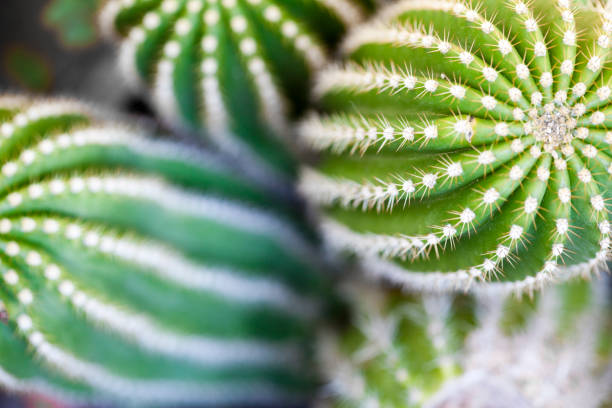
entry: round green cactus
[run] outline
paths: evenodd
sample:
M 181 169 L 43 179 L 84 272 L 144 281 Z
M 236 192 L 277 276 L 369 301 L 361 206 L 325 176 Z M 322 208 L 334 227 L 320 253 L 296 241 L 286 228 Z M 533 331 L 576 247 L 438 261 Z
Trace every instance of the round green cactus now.
M 33 100 L 6 97 L 0 98 L 0 156 L 2 160 L 0 183 L 0 303 L 9 320 L 0 324 L 0 385 L 12 390 L 45 392 L 81 402 L 93 398 L 137 405 L 213 404 L 292 402 L 304 400 L 314 383 L 308 367 L 307 347 L 325 287 L 315 268 L 312 243 L 281 213 L 282 204 L 273 204 L 270 194 L 230 171 L 221 161 L 163 140 L 146 138 L 144 131 L 108 120 L 107 115 L 80 103 L 58 100 Z M 278 214 L 269 211 L 278 206 Z
M 122 38 L 119 61 L 122 70 L 130 82 L 150 89 L 151 98 L 160 116 L 168 122 L 191 129 L 207 129 L 212 141 L 245 160 L 250 150 L 277 166 L 289 167 L 285 155 L 279 155 L 290 131 L 286 123 L 290 114 L 299 112 L 307 102 L 309 78 L 313 70 L 320 67 L 326 59 L 327 45 L 335 43 L 348 26 L 358 21 L 373 4 L 368 0 L 110 0 L 101 14 L 101 22 L 106 31 Z
M 612 157 L 610 58 L 612 16 L 602 10 L 565 1 L 484 0 L 479 6 L 452 0 L 400 1 L 383 10 L 373 23 L 358 29 L 343 43 L 347 62 L 322 72 L 315 90 L 325 113 L 305 120 L 301 129 L 304 141 L 324 154 L 319 170 L 304 169 L 301 186 L 306 195 L 325 209 L 325 225 L 331 245 L 363 257 L 368 272 L 414 288 L 448 290 L 473 286 L 498 286 L 519 292 L 541 288 L 546 282 L 604 268 L 610 247 L 609 230 Z
M 530 301 L 501 296 L 480 297 L 444 295 L 410 295 L 384 292 L 353 285 L 349 293 L 354 303 L 356 317 L 354 326 L 341 336 L 329 335 L 322 337 L 320 354 L 329 382 L 326 393 L 321 398 L 332 406 L 351 408 L 469 407 L 474 408 L 496 407 L 501 408 L 576 407 L 597 408 L 611 397 L 610 383 L 612 379 L 612 343 L 609 332 L 612 321 L 603 283 L 580 280 L 545 289 Z

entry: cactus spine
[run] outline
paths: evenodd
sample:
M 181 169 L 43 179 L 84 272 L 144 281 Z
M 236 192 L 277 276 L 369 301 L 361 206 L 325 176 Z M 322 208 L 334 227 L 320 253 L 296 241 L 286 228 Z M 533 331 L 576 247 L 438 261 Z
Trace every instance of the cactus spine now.
M 211 139 L 223 148 L 244 158 L 254 152 L 271 163 L 285 168 L 290 165 L 282 154 L 282 139 L 289 135 L 288 116 L 302 110 L 307 100 L 310 73 L 325 62 L 328 44 L 333 44 L 351 23 L 357 22 L 371 6 L 369 0 L 155 0 L 110 0 L 101 14 L 101 22 L 106 31 L 121 38 L 120 65 L 130 82 L 147 86 L 158 113 L 170 123 L 193 129 L 207 129 Z
M 605 283 L 600 281 L 588 282 L 580 280 L 545 289 L 532 300 L 525 299 L 521 302 L 514 297 L 494 296 L 474 298 L 469 296 L 444 294 L 440 295 L 396 294 L 353 286 L 350 292 L 356 317 L 353 328 L 341 337 L 323 337 L 320 355 L 329 380 L 326 397 L 321 399 L 339 407 L 396 408 L 415 407 L 438 408 L 456 406 L 475 408 L 496 407 L 503 408 L 574 407 L 597 408 L 611 397 L 609 384 L 612 379 L 612 344 L 609 337 L 610 317 L 610 304 L 606 302 Z
M 71 101 L 2 97 L 0 101 L 0 156 L 2 160 L 0 183 L 0 296 L 9 324 L 0 324 L 0 384 L 18 392 L 39 391 L 78 401 L 117 401 L 130 405 L 222 404 L 282 402 L 288 404 L 306 399 L 312 383 L 305 346 L 319 310 L 318 294 L 324 287 L 311 259 L 312 244 L 289 222 L 265 192 L 229 170 L 221 162 L 166 141 L 147 138 L 141 129 L 119 124 L 93 108 Z M 276 206 L 279 214 L 267 212 Z
M 302 124 L 301 133 L 307 144 L 324 153 L 320 168 L 304 170 L 300 188 L 326 211 L 325 227 L 331 244 L 362 257 L 366 271 L 416 289 L 452 290 L 483 286 L 518 292 L 538 290 L 548 282 L 603 269 L 610 249 L 610 201 L 612 162 L 610 124 L 610 43 L 612 16 L 601 9 L 574 4 L 569 0 L 502 1 L 486 0 L 479 5 L 453 0 L 399 1 L 382 10 L 372 23 L 358 29 L 344 41 L 345 64 L 324 70 L 315 90 L 325 113 L 311 117 Z

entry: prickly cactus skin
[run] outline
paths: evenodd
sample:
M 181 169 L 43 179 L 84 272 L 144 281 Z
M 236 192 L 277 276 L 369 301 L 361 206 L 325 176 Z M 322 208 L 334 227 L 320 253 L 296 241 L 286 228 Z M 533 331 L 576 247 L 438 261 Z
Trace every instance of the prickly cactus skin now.
M 377 408 L 443 408 L 458 407 L 481 408 L 523 408 L 572 407 L 599 408 L 612 397 L 609 385 L 612 380 L 612 343 L 610 336 L 609 292 L 605 292 L 606 282 L 574 280 L 538 292 L 533 299 L 518 299 L 513 296 L 475 296 L 460 294 L 412 294 L 393 292 L 352 284 L 346 291 L 353 307 L 354 320 L 351 328 L 342 333 L 329 334 L 321 338 L 320 357 L 329 382 L 323 400 L 333 407 L 352 408 L 360 407 Z
M 287 170 L 292 166 L 285 147 L 291 144 L 291 130 L 288 124 L 289 117 L 302 111 L 308 100 L 311 74 L 326 61 L 330 46 L 336 43 L 349 26 L 358 22 L 373 6 L 369 0 L 195 0 L 109 0 L 100 15 L 101 24 L 106 32 L 120 41 L 119 65 L 129 82 L 148 90 L 159 115 L 179 128 L 208 131 L 210 140 L 228 151 L 239 155 L 242 161 L 248 154 L 278 169 Z
M 313 382 L 306 346 L 319 309 L 319 295 L 325 287 L 313 264 L 313 244 L 289 221 L 290 215 L 270 195 L 234 172 L 214 157 L 158 138 L 152 140 L 144 130 L 118 122 L 116 118 L 80 102 L 1 97 L 0 104 L 0 303 L 8 322 L 0 324 L 0 385 L 12 391 L 49 394 L 70 401 L 152 406 L 207 404 L 214 406 L 245 403 L 290 404 L 307 399 Z
M 478 5 L 450 0 L 418 1 L 399 1 L 382 10 L 373 23 L 356 29 L 343 43 L 344 64 L 328 68 L 320 76 L 315 90 L 324 112 L 303 122 L 301 133 L 308 145 L 324 153 L 320 168 L 303 170 L 302 191 L 326 211 L 330 244 L 364 258 L 369 272 L 413 288 L 448 290 L 478 286 L 498 287 L 519 292 L 537 290 L 547 282 L 602 269 L 609 252 L 609 229 L 612 159 L 610 60 L 612 16 L 598 7 L 574 4 L 569 0 L 537 0 L 525 3 L 521 0 L 486 0 Z

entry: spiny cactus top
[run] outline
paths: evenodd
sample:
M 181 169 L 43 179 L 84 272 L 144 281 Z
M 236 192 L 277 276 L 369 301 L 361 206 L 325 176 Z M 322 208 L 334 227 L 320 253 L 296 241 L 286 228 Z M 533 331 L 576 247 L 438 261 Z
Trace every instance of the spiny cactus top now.
M 207 128 L 213 141 L 244 158 L 249 148 L 273 164 L 288 166 L 279 155 L 279 139 L 288 136 L 287 115 L 303 109 L 308 97 L 309 74 L 325 61 L 326 45 L 335 43 L 348 26 L 358 21 L 371 6 L 371 0 L 110 0 L 101 14 L 102 26 L 122 38 L 119 64 L 131 82 L 147 84 L 151 89 L 151 97 L 160 115 L 171 123 L 180 124 L 192 129 Z
M 357 29 L 344 43 L 347 64 L 328 68 L 320 77 L 316 91 L 326 114 L 308 119 L 301 128 L 305 140 L 313 147 L 325 152 L 320 171 L 305 170 L 301 188 L 308 196 L 326 208 L 329 219 L 326 225 L 331 243 L 366 258 L 368 271 L 416 288 L 468 288 L 474 280 L 518 292 L 538 288 L 551 279 L 588 272 L 604 264 L 609 248 L 609 226 L 612 159 L 610 60 L 612 16 L 595 8 L 575 5 L 568 0 L 551 1 L 487 0 L 478 5 L 451 0 L 401 1 L 386 8 L 372 24 Z
M 323 338 L 321 345 L 321 357 L 329 378 L 327 399 L 333 401 L 332 406 L 346 408 L 422 408 L 466 407 L 475 408 L 493 407 L 502 408 L 599 408 L 612 397 L 612 339 L 608 336 L 611 325 L 610 304 L 606 303 L 605 282 L 574 281 L 546 289 L 536 295 L 534 300 L 521 302 L 514 298 L 484 297 L 476 300 L 466 296 L 392 294 L 367 290 L 352 291 L 356 317 L 354 327 L 339 338 L 331 336 Z
M 8 317 L 8 323 L 0 322 L 0 385 L 14 391 L 51 393 L 76 401 L 90 398 L 117 399 L 123 404 L 163 405 L 207 403 L 217 406 L 232 403 L 289 403 L 303 399 L 312 384 L 305 348 L 319 307 L 318 293 L 325 288 L 314 270 L 310 242 L 280 216 L 270 213 L 269 197 L 250 182 L 235 175 L 217 161 L 166 141 L 146 139 L 142 131 L 110 122 L 95 110 L 76 102 L 32 100 L 0 97 L 0 296 L 2 308 Z

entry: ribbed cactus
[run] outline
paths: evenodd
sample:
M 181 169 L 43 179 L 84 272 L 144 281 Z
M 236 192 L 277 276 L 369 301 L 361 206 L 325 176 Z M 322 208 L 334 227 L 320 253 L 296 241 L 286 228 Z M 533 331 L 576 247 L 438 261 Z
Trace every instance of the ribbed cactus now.
M 485 284 L 519 292 L 537 290 L 547 282 L 604 268 L 610 245 L 610 202 L 612 162 L 610 67 L 609 51 L 612 32 L 612 16 L 600 9 L 566 1 L 485 0 L 478 5 L 450 0 L 399 1 L 382 10 L 375 22 L 359 28 L 343 43 L 346 62 L 322 72 L 315 90 L 325 114 L 311 116 L 300 128 L 305 141 L 324 154 L 319 169 L 304 169 L 300 188 L 315 202 L 325 208 L 325 227 L 331 244 L 362 257 L 369 272 L 414 288 L 447 290 Z
M 121 38 L 120 65 L 129 81 L 147 88 L 160 116 L 170 123 L 193 129 L 206 129 L 214 142 L 232 153 L 240 154 L 243 160 L 254 152 L 269 162 L 286 168 L 289 164 L 279 151 L 291 132 L 287 124 L 289 115 L 302 111 L 308 98 L 311 72 L 326 61 L 327 46 L 334 44 L 350 25 L 358 22 L 371 7 L 371 0 L 109 0 L 101 15 L 103 29 Z
M 328 406 L 347 408 L 442 408 L 453 407 L 486 408 L 570 408 L 574 407 L 597 408 L 612 396 L 612 341 L 610 337 L 610 304 L 606 302 L 602 282 L 573 281 L 537 294 L 533 300 L 521 302 L 512 297 L 494 296 L 476 299 L 466 296 L 441 295 L 437 296 L 407 295 L 352 287 L 350 295 L 355 302 L 355 325 L 340 338 L 329 336 L 322 339 L 321 358 L 330 382 L 322 400 Z
M 73 400 L 120 401 L 122 405 L 224 404 L 281 402 L 286 405 L 306 399 L 313 382 L 306 350 L 320 304 L 317 296 L 325 287 L 316 272 L 311 243 L 280 214 L 269 212 L 274 207 L 268 194 L 227 169 L 220 161 L 160 139 L 145 138 L 143 131 L 117 123 L 104 114 L 80 103 L 58 100 L 34 100 L 0 97 L 0 156 L 2 160 L 0 183 L 0 300 L 9 323 L 0 323 L 0 386 L 20 392 L 37 391 Z

